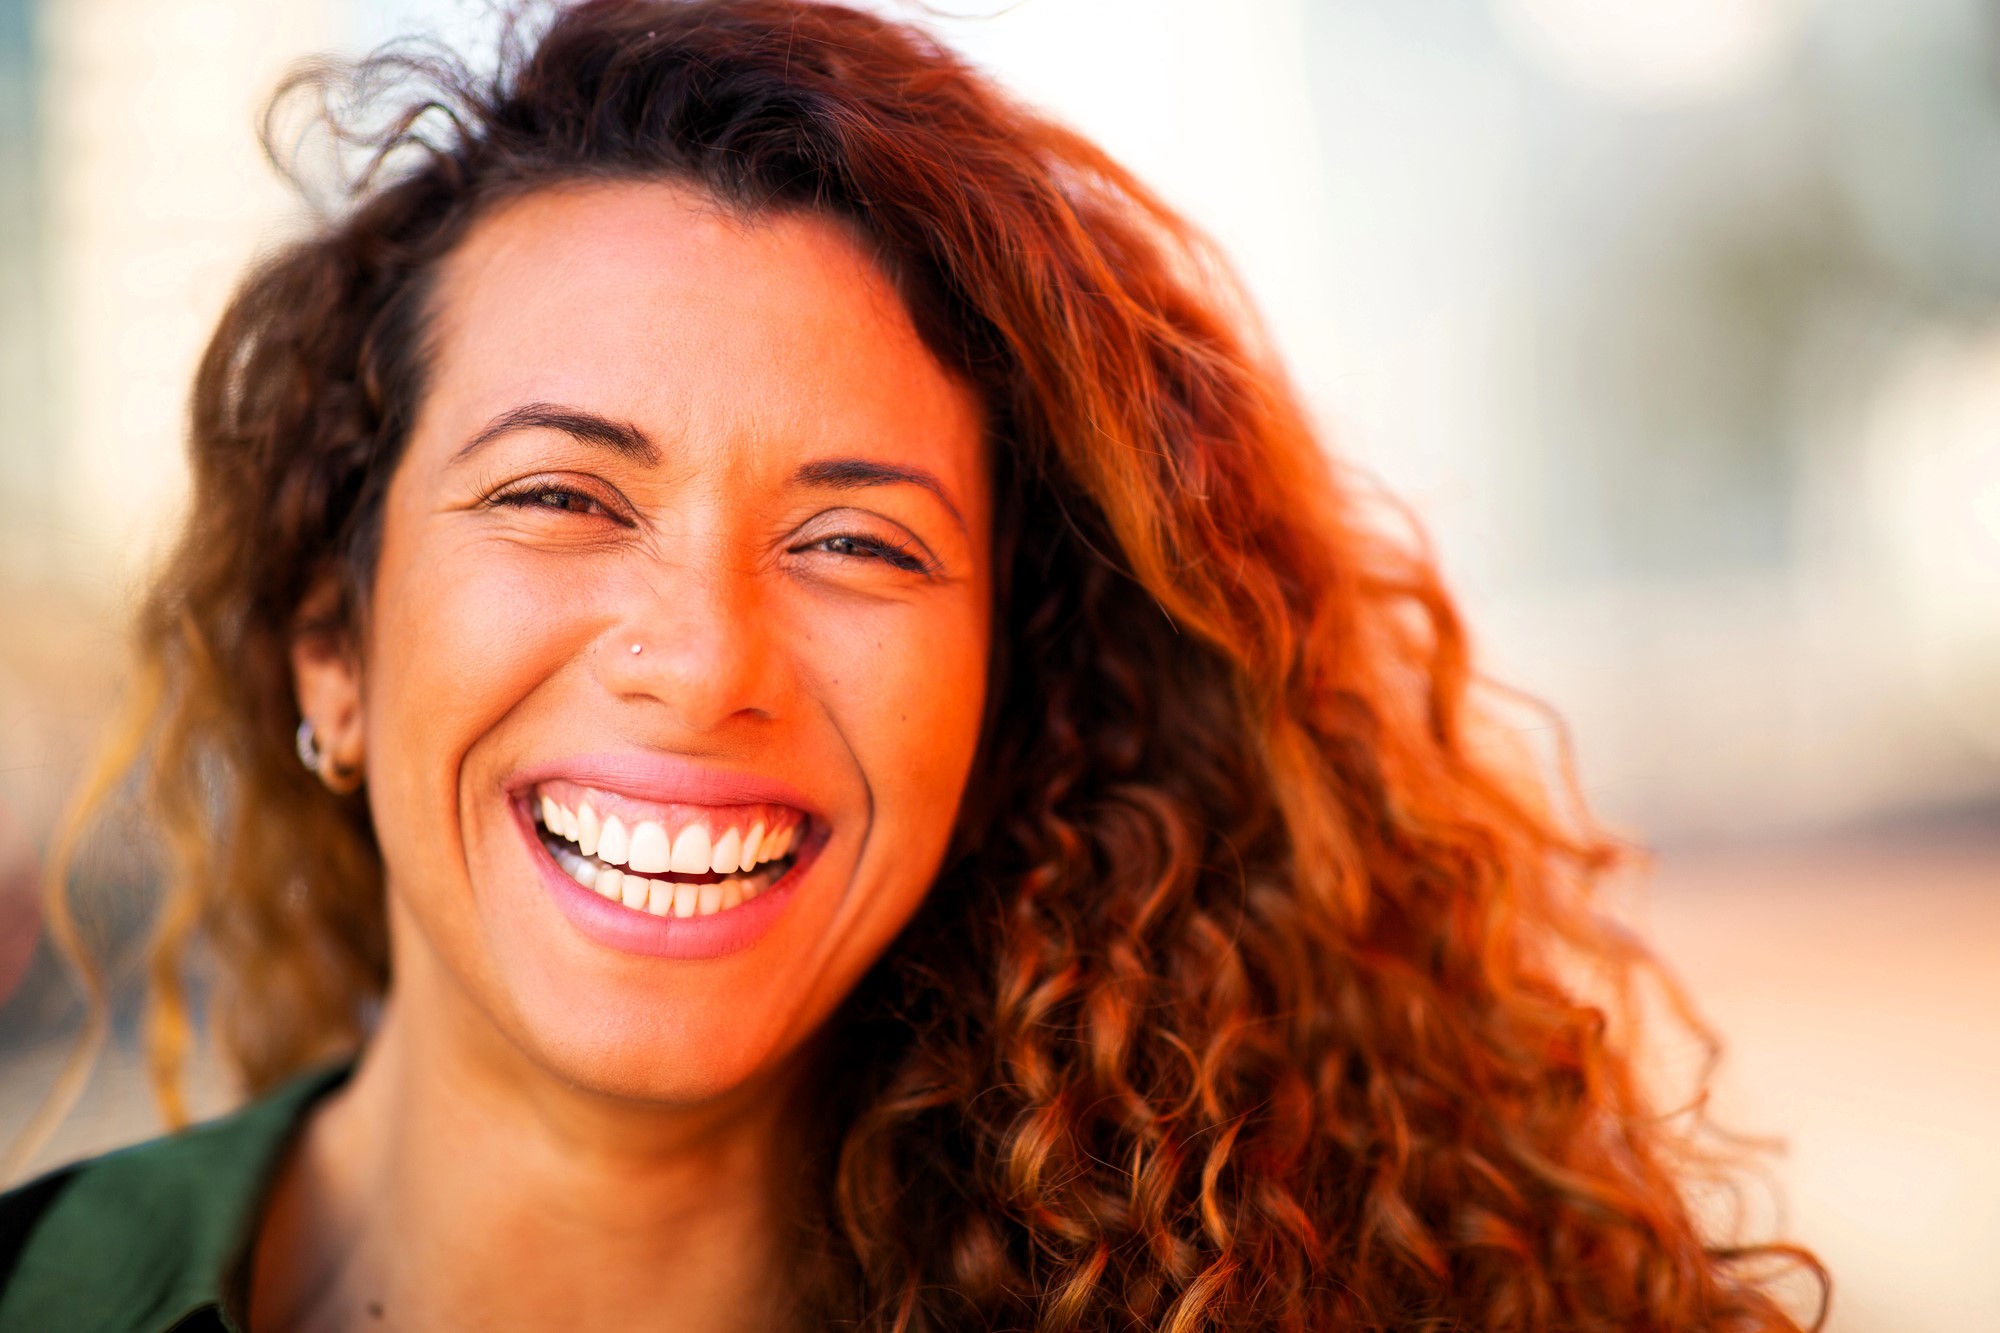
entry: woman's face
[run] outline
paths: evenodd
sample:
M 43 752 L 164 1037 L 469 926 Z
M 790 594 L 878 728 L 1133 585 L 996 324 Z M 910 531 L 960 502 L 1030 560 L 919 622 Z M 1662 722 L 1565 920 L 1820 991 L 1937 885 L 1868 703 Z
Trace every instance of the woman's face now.
M 775 1069 L 828 1014 L 916 909 L 939 866 L 976 747 L 990 635 L 990 496 L 978 401 L 923 346 L 894 287 L 837 222 L 796 215 L 745 220 L 677 186 L 639 182 L 547 190 L 488 216 L 446 263 L 435 299 L 431 385 L 390 491 L 360 677 L 370 805 L 388 870 L 398 1009 L 466 1013 L 566 1081 L 614 1094 L 680 1102 L 710 1098 Z

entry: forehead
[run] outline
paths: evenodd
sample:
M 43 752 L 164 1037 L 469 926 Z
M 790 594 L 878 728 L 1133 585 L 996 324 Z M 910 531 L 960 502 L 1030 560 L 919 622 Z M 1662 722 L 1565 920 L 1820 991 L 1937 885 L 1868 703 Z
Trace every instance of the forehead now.
M 432 388 L 423 415 L 457 419 L 531 400 L 574 404 L 624 415 L 672 436 L 748 430 L 767 439 L 806 439 L 848 426 L 866 430 L 896 421 L 901 435 L 978 435 L 978 407 L 970 390 L 929 353 L 893 283 L 844 223 L 817 215 L 779 211 L 748 218 L 687 187 L 655 181 L 552 187 L 507 202 L 479 221 L 443 265 L 432 308 Z

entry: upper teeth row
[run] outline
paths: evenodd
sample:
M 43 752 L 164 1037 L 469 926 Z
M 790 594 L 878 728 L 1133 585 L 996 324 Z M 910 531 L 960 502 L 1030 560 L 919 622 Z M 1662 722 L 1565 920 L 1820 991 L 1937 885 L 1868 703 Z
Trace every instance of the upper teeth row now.
M 661 823 L 641 821 L 629 830 L 615 814 L 601 819 L 587 800 L 573 810 L 545 794 L 539 800 L 543 826 L 576 844 L 581 854 L 643 874 L 676 873 L 740 873 L 790 853 L 800 832 L 798 823 L 769 830 L 763 820 L 755 822 L 747 834 L 733 826 L 714 838 L 701 823 L 691 823 L 670 839 Z

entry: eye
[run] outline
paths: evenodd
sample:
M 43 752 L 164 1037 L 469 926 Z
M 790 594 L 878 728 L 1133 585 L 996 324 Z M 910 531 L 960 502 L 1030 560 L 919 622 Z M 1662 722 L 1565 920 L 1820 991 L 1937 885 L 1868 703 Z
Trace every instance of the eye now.
M 582 489 L 549 482 L 534 482 L 497 493 L 488 500 L 489 505 L 510 507 L 527 510 L 543 510 L 574 514 L 602 516 L 623 522 L 619 515 L 615 514 L 597 497 Z
M 543 487 L 504 494 L 496 498 L 497 503 L 513 506 L 549 508 L 581 513 L 603 509 L 593 498 L 580 492 L 556 487 Z
M 916 573 L 929 573 L 933 564 L 922 555 L 901 543 L 850 534 L 842 534 L 821 539 L 804 548 L 855 558 L 879 560 L 895 568 Z

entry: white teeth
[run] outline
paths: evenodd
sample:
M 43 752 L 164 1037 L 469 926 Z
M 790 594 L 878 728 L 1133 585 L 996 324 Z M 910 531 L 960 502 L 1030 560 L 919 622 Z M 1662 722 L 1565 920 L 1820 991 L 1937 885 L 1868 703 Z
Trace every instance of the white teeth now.
M 659 917 L 690 918 L 731 910 L 758 897 L 778 877 L 773 863 L 790 855 L 805 831 L 802 822 L 788 822 L 772 827 L 758 819 L 746 835 L 733 825 L 714 838 L 705 823 L 688 824 L 673 838 L 659 821 L 642 821 L 629 829 L 616 815 L 602 816 L 588 800 L 572 808 L 545 794 L 537 797 L 537 814 L 551 835 L 548 849 L 562 871 L 580 885 L 611 901 Z M 708 884 L 680 883 L 659 877 L 665 875 L 712 875 L 725 877 Z
M 674 873 L 696 874 L 709 872 L 711 863 L 711 845 L 707 829 L 699 824 L 693 824 L 683 829 L 673 845 L 671 868 Z
M 627 859 L 629 840 L 626 829 L 616 815 L 605 818 L 600 834 L 596 855 L 599 860 L 614 865 L 623 865 Z
M 663 829 L 658 823 L 646 821 L 639 824 L 632 832 L 627 863 L 632 870 L 650 874 L 665 872 L 670 868 L 669 842 Z
M 742 839 L 738 830 L 731 826 L 714 844 L 711 855 L 710 868 L 714 873 L 725 874 L 737 872 L 742 853 Z

